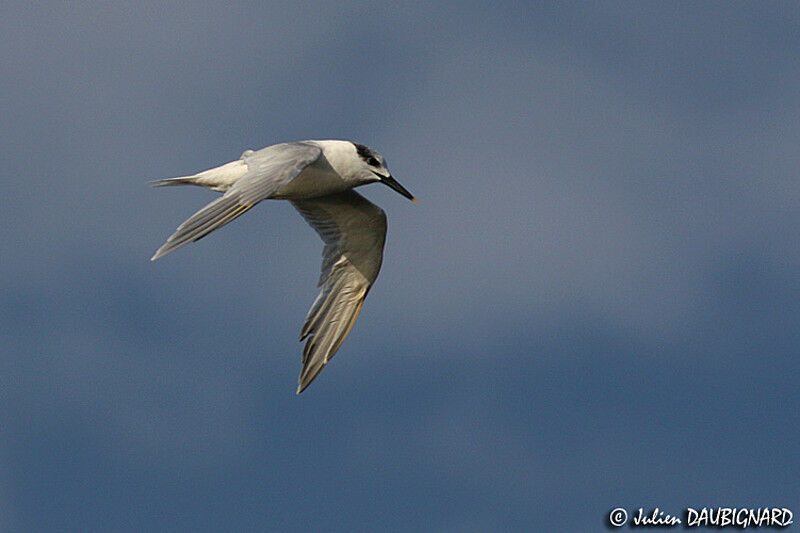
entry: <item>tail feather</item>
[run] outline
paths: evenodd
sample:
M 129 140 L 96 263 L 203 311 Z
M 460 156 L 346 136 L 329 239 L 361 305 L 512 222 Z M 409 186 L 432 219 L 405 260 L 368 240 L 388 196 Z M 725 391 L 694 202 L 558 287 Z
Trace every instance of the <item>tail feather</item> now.
M 163 179 L 160 179 L 148 181 L 153 187 L 174 186 L 179 185 L 196 185 L 196 176 L 182 176 L 184 177 L 179 177 Z
M 205 187 L 216 191 L 225 192 L 243 176 L 247 173 L 248 168 L 242 159 L 200 172 L 195 175 L 153 180 L 149 182 L 155 187 L 182 185 L 195 185 Z
M 224 195 L 203 208 L 181 224 L 167 240 L 164 245 L 159 248 L 151 259 L 152 261 L 187 243 L 198 240 L 214 230 L 239 217 L 255 205 L 241 200 L 238 195 Z

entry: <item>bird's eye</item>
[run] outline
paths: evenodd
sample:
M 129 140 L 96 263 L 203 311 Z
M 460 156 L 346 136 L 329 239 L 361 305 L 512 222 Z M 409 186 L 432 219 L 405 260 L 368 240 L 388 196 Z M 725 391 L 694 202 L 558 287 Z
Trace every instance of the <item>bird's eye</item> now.
M 372 157 L 370 157 L 367 161 L 368 165 L 376 167 L 380 165 L 379 164 L 376 158 Z

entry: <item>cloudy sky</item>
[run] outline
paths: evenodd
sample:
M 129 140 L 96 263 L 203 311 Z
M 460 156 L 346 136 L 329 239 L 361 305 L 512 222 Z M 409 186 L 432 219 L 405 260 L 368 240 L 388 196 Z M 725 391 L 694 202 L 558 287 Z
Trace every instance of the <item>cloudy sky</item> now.
M 359 2 L 8 4 L 0 18 L 0 156 L 4 189 L 0 225 L 0 530 L 70 530 L 452 530 L 602 530 L 610 508 L 659 508 L 678 515 L 688 506 L 788 507 L 800 516 L 800 362 L 800 9 L 794 3 L 508 3 L 446 2 L 393 5 Z M 384 267 L 355 327 L 336 357 L 302 396 L 295 396 L 301 349 L 296 336 L 316 292 L 321 242 L 288 203 L 266 202 L 229 226 L 152 264 L 148 259 L 179 223 L 215 196 L 207 190 L 149 188 L 145 180 L 191 173 L 238 158 L 243 150 L 308 137 L 353 139 L 382 151 L 397 179 L 420 199 L 416 206 L 379 184 L 360 189 L 390 217 Z

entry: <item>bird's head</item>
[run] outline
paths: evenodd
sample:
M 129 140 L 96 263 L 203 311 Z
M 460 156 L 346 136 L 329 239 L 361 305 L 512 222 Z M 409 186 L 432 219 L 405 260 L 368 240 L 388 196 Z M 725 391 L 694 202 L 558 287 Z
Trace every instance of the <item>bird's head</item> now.
M 417 202 L 413 195 L 393 178 L 387 168 L 385 159 L 376 151 L 362 144 L 353 143 L 359 162 L 358 172 L 364 183 L 380 182 L 383 183 L 407 198 L 415 202 Z

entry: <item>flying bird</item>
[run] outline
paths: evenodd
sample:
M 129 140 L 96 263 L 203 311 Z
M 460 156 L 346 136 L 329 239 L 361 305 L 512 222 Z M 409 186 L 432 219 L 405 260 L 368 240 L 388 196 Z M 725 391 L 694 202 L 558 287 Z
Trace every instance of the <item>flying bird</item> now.
M 385 159 L 376 151 L 361 144 L 339 140 L 309 140 L 272 145 L 257 151 L 246 150 L 238 160 L 193 175 L 152 181 L 153 186 L 194 185 L 225 193 L 184 221 L 150 259 L 155 260 L 183 245 L 200 239 L 216 229 L 234 220 L 265 199 L 289 200 L 324 242 L 318 296 L 310 308 L 300 334 L 300 341 L 305 340 L 297 392 L 301 393 L 319 373 L 340 347 L 350 331 L 365 299 L 380 270 L 387 227 L 385 212 L 352 189 L 368 183 L 381 182 L 416 203 L 414 196 L 393 178 L 387 168 Z

